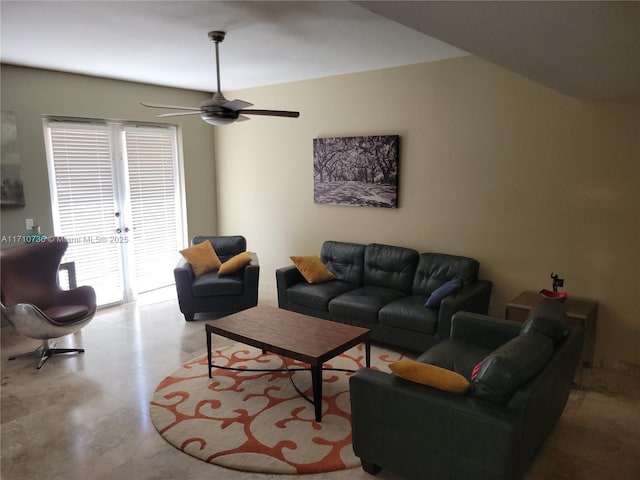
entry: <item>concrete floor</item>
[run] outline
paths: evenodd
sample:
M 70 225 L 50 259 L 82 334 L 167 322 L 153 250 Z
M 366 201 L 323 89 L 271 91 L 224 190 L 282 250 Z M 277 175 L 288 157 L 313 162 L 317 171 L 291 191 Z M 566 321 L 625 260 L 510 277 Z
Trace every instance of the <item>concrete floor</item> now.
M 87 349 L 83 355 L 53 357 L 38 371 L 33 357 L 7 361 L 9 355 L 34 349 L 39 342 L 20 337 L 8 326 L 1 328 L 1 480 L 137 479 L 197 479 L 212 478 L 235 480 L 294 479 L 287 475 L 268 475 L 234 471 L 208 464 L 182 453 L 164 441 L 149 420 L 148 403 L 154 388 L 164 376 L 181 364 L 206 352 L 203 321 L 185 322 L 179 311 L 173 294 L 164 292 L 163 297 L 100 311 L 91 323 L 80 332 L 58 340 L 58 346 L 81 344 Z M 565 411 L 525 478 L 529 480 L 581 479 L 640 480 L 640 373 L 639 369 L 611 370 L 595 368 L 584 370 L 582 389 L 573 390 Z M 353 480 L 373 478 L 358 468 L 338 472 L 304 476 L 305 480 Z M 374 478 L 381 480 L 400 480 L 393 472 L 384 470 Z

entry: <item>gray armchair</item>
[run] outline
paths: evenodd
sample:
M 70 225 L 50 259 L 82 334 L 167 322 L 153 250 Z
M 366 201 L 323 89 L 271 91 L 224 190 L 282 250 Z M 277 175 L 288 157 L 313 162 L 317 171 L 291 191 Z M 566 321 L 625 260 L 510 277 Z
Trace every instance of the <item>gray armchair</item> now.
M 174 270 L 178 300 L 180 309 L 187 321 L 193 320 L 196 313 L 212 313 L 227 314 L 237 312 L 257 305 L 258 299 L 259 262 L 256 254 L 251 251 L 252 261 L 234 274 L 219 276 L 217 272 L 206 273 L 196 278 L 190 264 L 181 258 Z M 244 236 L 197 236 L 193 238 L 192 245 L 198 244 L 206 240 L 210 241 L 219 258 L 223 262 L 242 252 L 246 251 L 246 240 Z

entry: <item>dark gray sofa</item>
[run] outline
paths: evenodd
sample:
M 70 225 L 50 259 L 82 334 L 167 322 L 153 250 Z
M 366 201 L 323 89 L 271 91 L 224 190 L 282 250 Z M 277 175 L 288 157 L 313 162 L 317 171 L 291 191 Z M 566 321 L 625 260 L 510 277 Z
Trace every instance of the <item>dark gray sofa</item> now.
M 428 350 L 416 360 L 453 370 L 471 380 L 471 386 L 466 394 L 454 394 L 371 369 L 361 369 L 350 378 L 353 436 L 353 449 L 367 472 L 375 474 L 382 467 L 398 472 L 408 479 L 514 480 L 522 478 L 561 414 L 567 402 L 575 373 L 581 354 L 584 332 L 579 324 L 567 324 L 564 309 L 559 302 L 548 301 L 533 309 L 525 324 L 464 312 L 455 313 L 452 323 L 451 337 Z M 478 376 L 472 381 L 470 372 L 481 360 Z
M 279 307 L 317 317 L 371 329 L 372 339 L 394 345 L 418 351 L 422 351 L 441 340 L 449 337 L 451 316 L 457 311 L 464 310 L 481 313 L 488 312 L 492 283 L 485 280 L 478 280 L 479 263 L 472 258 L 436 253 L 421 253 L 409 248 L 378 244 L 361 244 L 326 240 L 321 247 L 320 258 L 337 279 L 321 283 L 308 284 L 294 265 L 276 270 L 276 275 Z M 433 291 L 453 278 L 463 279 L 463 286 L 458 292 L 445 298 L 438 308 L 425 308 L 424 304 Z

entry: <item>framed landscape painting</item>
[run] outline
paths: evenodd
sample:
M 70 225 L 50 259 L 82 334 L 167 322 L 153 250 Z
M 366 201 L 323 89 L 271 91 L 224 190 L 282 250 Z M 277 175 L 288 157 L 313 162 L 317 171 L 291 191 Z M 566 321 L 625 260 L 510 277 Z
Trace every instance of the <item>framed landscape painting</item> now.
M 314 167 L 314 203 L 321 204 L 398 208 L 398 183 L 399 135 L 385 135 L 383 136 L 373 136 L 318 138 L 313 139 Z

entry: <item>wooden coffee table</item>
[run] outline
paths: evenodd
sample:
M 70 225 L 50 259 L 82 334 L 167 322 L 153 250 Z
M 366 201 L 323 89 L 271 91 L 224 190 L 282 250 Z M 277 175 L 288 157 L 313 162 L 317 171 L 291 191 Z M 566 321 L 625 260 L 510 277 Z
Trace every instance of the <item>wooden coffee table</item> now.
M 312 378 L 313 401 L 306 399 L 314 404 L 316 421 L 321 422 L 322 410 L 322 380 L 323 364 L 336 356 L 361 343 L 365 342 L 365 356 L 366 366 L 370 367 L 370 330 L 321 319 L 265 305 L 255 307 L 206 323 L 206 329 L 209 377 L 212 378 L 212 353 L 212 334 L 216 334 L 260 349 L 309 364 Z

